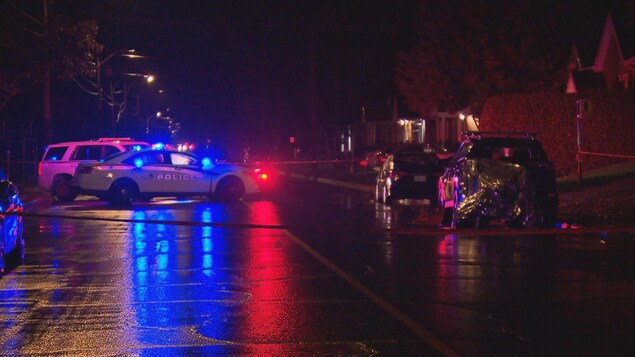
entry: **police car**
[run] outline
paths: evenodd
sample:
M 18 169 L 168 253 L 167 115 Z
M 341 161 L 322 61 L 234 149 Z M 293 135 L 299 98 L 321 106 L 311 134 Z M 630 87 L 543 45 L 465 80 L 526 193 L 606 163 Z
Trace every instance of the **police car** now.
M 266 174 L 256 169 L 230 164 L 213 164 L 209 158 L 200 159 L 193 154 L 172 149 L 159 149 L 154 148 L 125 152 L 108 157 L 97 163 L 83 163 L 77 166 L 74 177 L 74 185 L 79 187 L 80 193 L 95 196 L 117 205 L 130 205 L 136 198 L 149 199 L 153 197 L 183 196 L 206 196 L 226 201 L 237 201 L 247 194 L 255 194 L 261 191 L 260 183 L 267 178 Z
M 43 189 L 49 191 L 54 198 L 62 202 L 66 202 L 73 201 L 79 192 L 70 184 L 74 173 L 80 162 L 96 162 L 110 155 L 117 153 L 140 148 L 149 148 L 150 144 L 140 141 L 136 141 L 130 138 L 100 138 L 96 140 L 85 141 L 65 142 L 50 145 L 46 147 L 44 154 L 38 165 L 38 185 Z

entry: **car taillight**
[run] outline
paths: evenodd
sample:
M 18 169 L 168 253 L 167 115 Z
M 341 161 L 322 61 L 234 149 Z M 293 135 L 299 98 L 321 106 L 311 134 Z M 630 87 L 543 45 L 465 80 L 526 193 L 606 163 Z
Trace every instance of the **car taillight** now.
M 42 164 L 41 160 L 38 164 L 38 176 L 41 176 L 42 174 Z
M 261 169 L 260 168 L 256 168 L 253 172 L 255 177 L 260 181 L 265 181 L 269 179 L 269 175 Z

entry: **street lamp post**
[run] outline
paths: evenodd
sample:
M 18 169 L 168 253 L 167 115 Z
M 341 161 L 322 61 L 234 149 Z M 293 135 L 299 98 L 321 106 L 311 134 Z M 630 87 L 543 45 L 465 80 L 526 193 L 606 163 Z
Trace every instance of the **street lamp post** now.
M 102 59 L 97 56 L 96 71 L 96 78 L 98 94 L 98 101 L 100 113 L 103 106 L 103 92 L 101 80 L 101 70 L 103 65 L 104 65 L 112 59 L 118 56 L 121 56 L 131 58 L 143 58 L 143 56 L 137 55 L 135 49 L 131 49 L 127 50 L 119 50 L 114 52 Z
M 103 66 L 116 57 L 124 57 L 134 59 L 147 58 L 149 57 L 137 54 L 133 48 L 132 50 L 118 50 L 103 58 L 97 58 L 96 69 L 96 82 L 95 86 L 97 90 L 98 100 L 98 112 L 100 127 L 99 132 L 105 132 L 103 125 L 107 122 L 103 116 L 103 107 L 105 100 L 111 108 L 111 117 L 110 119 L 111 127 L 108 131 L 116 135 L 116 125 L 119 121 L 123 112 L 125 112 L 126 108 L 127 95 L 132 86 L 127 84 L 124 80 L 123 89 L 120 89 L 120 83 L 116 83 L 111 80 L 108 84 L 109 90 L 109 94 L 105 94 L 102 82 L 102 72 Z M 151 83 L 155 80 L 155 76 L 150 74 L 132 73 L 118 73 L 119 75 L 131 77 L 142 77 L 147 83 Z M 123 99 L 119 104 L 116 98 L 118 94 L 123 94 Z
M 111 115 L 112 115 L 111 119 L 115 136 L 117 135 L 116 131 L 117 125 L 121 119 L 122 114 L 123 115 L 124 129 L 127 133 L 128 127 L 128 95 L 131 89 L 135 86 L 135 81 L 129 84 L 128 81 L 123 81 L 123 90 L 121 91 L 123 98 L 121 102 L 117 104 L 116 97 L 117 92 L 116 88 L 111 88 L 112 108 Z M 130 73 L 121 73 L 122 75 L 135 78 L 143 78 L 144 83 L 149 84 L 153 83 L 156 78 L 153 74 Z M 137 94 L 137 106 L 139 106 L 139 94 Z M 114 111 L 116 106 L 118 106 L 118 110 Z

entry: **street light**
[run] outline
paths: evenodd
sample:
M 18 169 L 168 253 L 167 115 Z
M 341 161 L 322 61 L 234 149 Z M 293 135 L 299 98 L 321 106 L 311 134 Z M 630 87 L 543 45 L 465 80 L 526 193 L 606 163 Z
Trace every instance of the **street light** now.
M 96 86 L 98 91 L 99 107 L 100 114 L 103 106 L 103 90 L 101 86 L 101 69 L 103 65 L 104 65 L 112 59 L 119 56 L 134 59 L 141 58 L 145 58 L 147 57 L 136 54 L 136 49 L 129 49 L 127 50 L 119 50 L 114 52 L 102 59 L 97 56 L 96 70 L 96 78 L 97 82 Z
M 123 79 L 123 89 L 117 87 L 122 83 L 117 81 L 115 85 L 111 82 L 110 92 L 111 120 L 113 127 L 116 136 L 117 126 L 123 115 L 124 123 L 124 129 L 128 131 L 128 97 L 130 92 L 135 86 L 136 82 L 130 82 Z M 134 73 L 120 73 L 121 76 L 143 78 L 143 83 L 150 84 L 155 81 L 156 77 L 150 74 Z M 139 91 L 137 94 L 137 108 L 139 108 Z M 122 95 L 122 98 L 119 102 L 118 100 Z
M 121 49 L 113 52 L 106 56 L 96 56 L 95 66 L 88 76 L 84 75 L 74 78 L 74 82 L 83 90 L 89 94 L 97 96 L 98 100 L 98 124 L 96 130 L 100 136 L 107 130 L 116 130 L 114 126 L 109 129 L 107 129 L 103 111 L 104 101 L 111 107 L 111 124 L 115 125 L 119 120 L 126 110 L 126 102 L 128 93 L 134 84 L 122 79 L 123 76 L 142 77 L 145 83 L 152 83 L 156 81 L 156 76 L 148 73 L 123 73 L 119 71 L 115 73 L 104 69 L 104 66 L 110 62 L 116 57 L 125 57 L 133 60 L 147 58 L 151 57 L 140 55 L 133 49 Z M 115 78 L 109 75 L 107 83 L 103 83 L 105 78 L 105 73 L 110 73 L 120 78 Z M 123 101 L 118 100 L 122 95 Z
M 155 81 L 156 77 L 152 74 L 132 73 L 120 73 L 123 75 L 133 77 L 143 77 L 147 84 L 148 83 L 152 83 Z
M 124 120 L 124 127 L 127 131 L 127 112 L 128 96 L 131 90 L 134 86 L 135 82 L 131 83 L 124 79 L 111 78 L 109 85 L 110 91 L 109 95 L 104 95 L 104 91 L 102 87 L 102 69 L 105 64 L 116 57 L 124 57 L 132 59 L 141 59 L 150 57 L 138 55 L 134 49 L 128 50 L 120 50 L 114 52 L 97 62 L 97 84 L 99 92 L 99 103 L 100 123 L 101 121 L 101 115 L 103 108 L 103 103 L 106 98 L 108 104 L 111 108 L 111 130 L 116 134 L 118 124 L 123 116 Z M 144 82 L 149 84 L 154 82 L 156 78 L 153 74 L 141 73 L 118 72 L 115 74 L 121 78 L 130 77 L 138 77 L 143 78 Z

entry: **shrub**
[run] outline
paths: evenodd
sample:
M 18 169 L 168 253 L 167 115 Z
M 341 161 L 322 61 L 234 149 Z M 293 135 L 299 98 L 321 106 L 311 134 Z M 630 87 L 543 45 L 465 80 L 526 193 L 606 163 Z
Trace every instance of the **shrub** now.
M 522 94 L 494 96 L 488 99 L 480 119 L 480 130 L 485 131 L 536 132 L 550 158 L 555 163 L 557 175 L 562 176 L 577 173 L 576 95 L 560 93 L 541 93 L 539 94 Z M 579 96 L 590 104 L 588 111 L 584 113 L 582 121 L 582 151 L 635 156 L 635 140 L 631 137 L 635 131 L 635 92 L 619 90 L 596 90 L 582 93 Z M 625 161 L 623 159 L 583 155 L 583 172 Z

